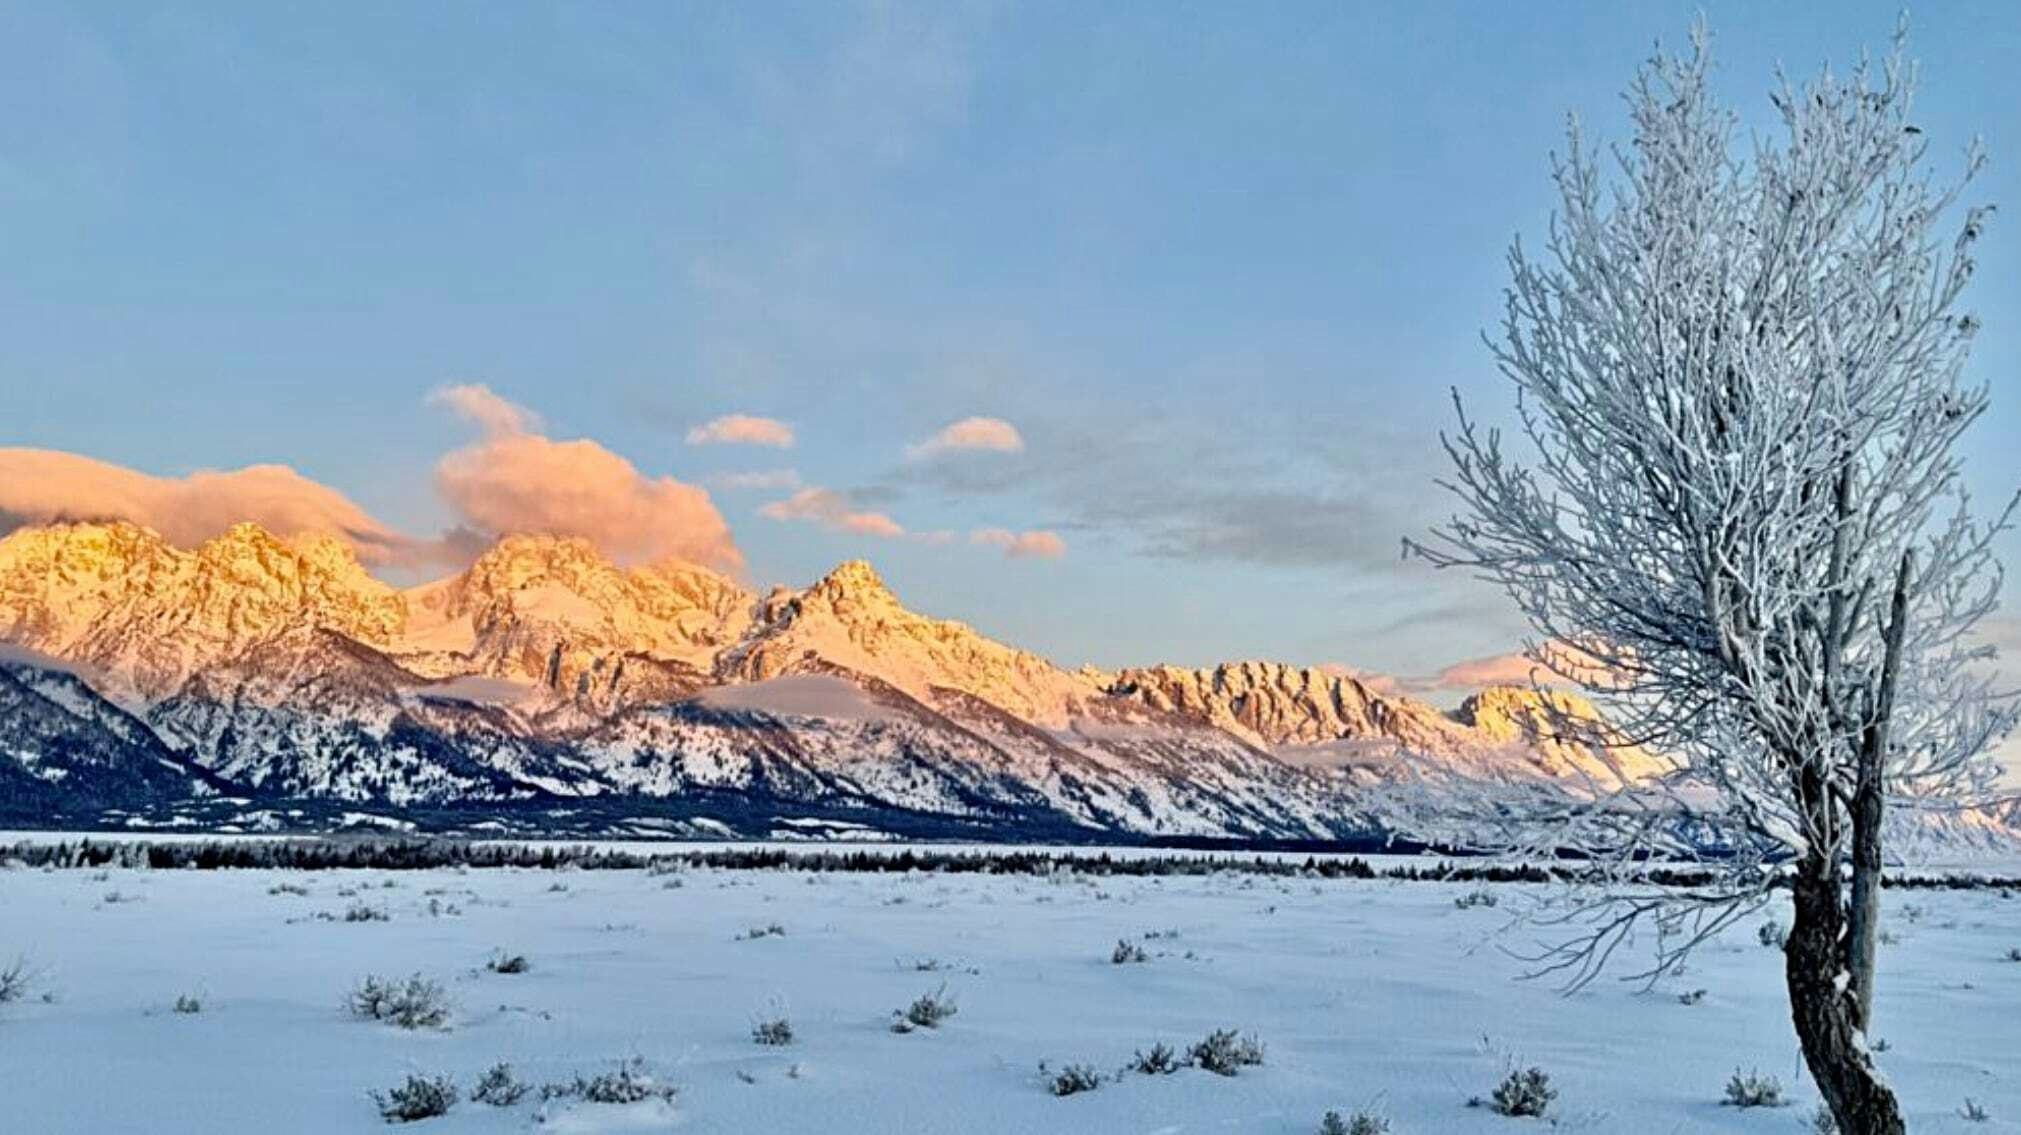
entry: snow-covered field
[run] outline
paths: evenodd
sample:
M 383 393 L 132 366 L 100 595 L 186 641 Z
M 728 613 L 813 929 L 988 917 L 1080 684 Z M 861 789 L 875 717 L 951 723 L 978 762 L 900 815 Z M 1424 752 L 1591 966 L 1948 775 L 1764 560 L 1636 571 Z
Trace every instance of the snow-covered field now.
M 601 1073 L 632 1057 L 677 1096 L 628 1106 L 530 1098 L 504 1110 L 465 1101 L 413 1131 L 919 1132 L 1312 1133 L 1326 1109 L 1382 1111 L 1398 1132 L 1507 1132 L 1535 1126 L 1467 1106 L 1516 1062 L 1544 1067 L 1562 1094 L 1553 1110 L 1563 1128 L 1600 1132 L 1797 1132 L 1814 1103 L 1783 1008 L 1779 953 L 1757 943 L 1753 921 L 1703 951 L 1684 978 L 1649 994 L 1607 979 L 1571 997 L 1531 981 L 1495 936 L 1526 888 L 1494 887 L 1500 906 L 1456 907 L 1470 886 L 1248 876 L 1126 878 L 825 874 L 700 869 L 659 876 L 642 871 L 292 872 L 0 871 L 0 966 L 24 953 L 36 978 L 29 997 L 0 1007 L 0 1130 L 11 1132 L 348 1132 L 384 1129 L 367 1089 L 392 1087 L 410 1072 L 452 1075 L 465 1092 L 499 1060 L 533 1083 Z M 2021 1131 L 2021 962 L 2021 898 L 1978 892 L 1890 892 L 1877 1032 L 1918 1131 Z M 1057 1099 L 1043 1088 L 1038 1065 L 1082 1062 L 1110 1075 L 1156 1041 L 1183 1050 L 1218 1027 L 1253 1033 L 1268 1047 L 1265 1062 L 1229 1078 L 1190 1068 L 1159 1077 L 1125 1072 L 1094 1091 Z M 363 976 L 418 973 L 440 980 L 456 1004 L 448 1029 L 408 1031 L 348 1016 L 342 1002 Z M 1794 1105 L 1741 1111 L 1719 1103 L 1736 1067 L 1779 1076 Z M 894 1034 L 891 1011 L 944 984 L 960 1011 L 939 1029 Z M 753 1044 L 752 1021 L 781 1012 L 793 1023 L 791 1046 Z M 494 974 L 484 963 L 499 950 L 529 958 L 528 973 Z M 1147 962 L 1112 963 L 1119 938 L 1142 944 Z M 385 911 L 388 921 L 341 921 L 358 903 Z M 1973 1124 L 1957 1114 L 1968 1096 L 1993 1117 Z M 173 1012 L 182 994 L 201 1000 L 200 1013 Z

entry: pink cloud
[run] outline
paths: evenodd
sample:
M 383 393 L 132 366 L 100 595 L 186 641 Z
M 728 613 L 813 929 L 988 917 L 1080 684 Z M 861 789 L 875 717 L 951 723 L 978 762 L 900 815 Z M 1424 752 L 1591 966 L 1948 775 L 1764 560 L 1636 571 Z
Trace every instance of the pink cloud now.
M 907 448 L 908 459 L 921 460 L 952 451 L 977 451 L 1018 452 L 1023 450 L 1024 442 L 1018 430 L 1010 423 L 1001 419 L 984 417 L 969 417 L 948 425 L 925 441 Z
M 484 439 L 443 457 L 434 471 L 438 490 L 469 527 L 489 536 L 527 532 L 585 537 L 616 560 L 636 562 L 675 558 L 727 571 L 740 570 L 744 561 L 726 522 L 705 490 L 667 476 L 647 477 L 628 460 L 589 440 L 556 441 L 532 431 L 539 419 L 483 387 L 456 387 L 430 398 L 483 428 Z
M 1444 668 L 1429 680 L 1430 684 L 1447 688 L 1472 690 L 1495 685 L 1563 685 L 1567 680 L 1563 675 L 1594 681 L 1604 678 L 1607 672 L 1590 655 L 1555 640 L 1545 648 L 1553 666 L 1545 666 L 1520 651 L 1471 659 Z
M 251 521 L 281 536 L 331 536 L 350 544 L 362 562 L 379 565 L 410 561 L 419 553 L 415 543 L 377 521 L 343 494 L 279 464 L 256 465 L 234 470 L 202 470 L 183 477 L 160 477 L 75 454 L 44 449 L 0 449 L 0 531 L 14 523 L 122 520 L 150 527 L 178 546 L 195 546 L 240 522 Z
M 431 405 L 447 407 L 459 416 L 480 426 L 487 437 L 514 435 L 537 432 L 542 426 L 538 416 L 498 395 L 484 384 L 464 384 L 440 388 L 430 394 L 427 401 Z
M 1039 530 L 1017 533 L 1001 528 L 983 528 L 972 532 L 971 543 L 1001 548 L 1007 558 L 1059 558 L 1066 553 L 1066 542 L 1054 532 Z
M 794 429 L 786 423 L 774 419 L 738 413 L 722 416 L 689 430 L 685 441 L 691 445 L 718 444 L 740 444 L 792 449 L 796 441 Z
M 759 508 L 760 515 L 776 520 L 813 522 L 831 530 L 887 538 L 905 536 L 905 529 L 886 514 L 854 510 L 846 494 L 820 487 L 807 487 L 782 500 L 771 502 Z

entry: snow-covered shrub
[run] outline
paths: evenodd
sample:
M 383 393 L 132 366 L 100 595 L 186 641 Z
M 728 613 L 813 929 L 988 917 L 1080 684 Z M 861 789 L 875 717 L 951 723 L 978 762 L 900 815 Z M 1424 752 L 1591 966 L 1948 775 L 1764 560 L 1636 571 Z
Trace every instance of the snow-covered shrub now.
M 1053 1095 L 1061 1097 L 1097 1089 L 1103 1082 L 1103 1076 L 1090 1066 L 1075 1063 L 1067 1065 L 1056 1071 L 1049 1071 L 1041 1064 L 1041 1073 L 1048 1091 Z
M 1680 1004 L 1689 1005 L 1695 1005 L 1702 1001 L 1708 990 L 1699 988 L 1678 994 L 1678 1000 Z
M 1498 896 L 1484 888 L 1477 888 L 1467 893 L 1456 897 L 1454 901 L 1456 908 L 1464 910 L 1478 907 L 1495 908 L 1498 904 Z
M 1327 1111 L 1322 1119 L 1317 1135 L 1389 1135 L 1390 1127 L 1388 1119 L 1367 1111 L 1358 1111 L 1350 1117 L 1343 1117 L 1338 1111 Z
M 619 1064 L 614 1070 L 589 1078 L 578 1075 L 570 1082 L 545 1084 L 541 1090 L 542 1099 L 573 1098 L 596 1104 L 633 1104 L 652 1099 L 671 1101 L 678 1092 L 672 1085 L 661 1085 L 646 1071 L 643 1059 L 635 1057 Z
M 390 916 L 385 909 L 360 901 L 352 904 L 346 911 L 342 920 L 348 923 L 355 923 L 381 921 L 390 921 Z
M 486 968 L 493 973 L 510 975 L 526 973 L 530 968 L 530 963 L 527 957 L 521 954 L 509 954 L 500 949 L 487 961 Z
M 2015 947 L 2008 950 L 2006 956 L 2007 961 L 2021 963 L 2021 947 Z
M 1760 925 L 1757 930 L 1757 940 L 1762 946 L 1779 950 L 1787 947 L 1788 931 L 1778 920 L 1771 918 Z
M 508 1063 L 501 1062 L 492 1066 L 479 1080 L 470 1097 L 473 1101 L 496 1107 L 509 1107 L 518 1103 L 531 1090 L 530 1085 L 517 1079 Z
M 895 1032 L 909 1032 L 916 1028 L 936 1028 L 958 1012 L 958 1007 L 944 985 L 934 992 L 923 994 L 905 1009 L 896 1013 L 897 1018 L 892 1027 Z
M 1193 1065 L 1222 1076 L 1235 1076 L 1241 1067 L 1261 1065 L 1264 1058 L 1264 1045 L 1255 1036 L 1239 1036 L 1234 1029 L 1215 1030 L 1188 1050 L 1188 1060 Z
M 270 887 L 267 893 L 272 896 L 287 895 L 306 896 L 310 893 L 309 888 L 305 885 L 287 882 L 281 882 Z
M 34 978 L 25 957 L 17 957 L 14 961 L 0 967 L 0 1006 L 25 999 L 34 983 Z
M 178 1014 L 196 1014 L 202 1012 L 203 1004 L 201 998 L 195 995 L 184 994 L 178 996 L 173 1005 L 173 1011 Z
M 1758 1070 L 1745 1073 L 1736 1070 L 1726 1086 L 1724 1105 L 1743 1108 L 1762 1107 L 1782 1107 L 1788 1102 L 1785 1098 L 1783 1087 L 1778 1079 L 1772 1075 L 1763 1075 Z
M 783 936 L 786 932 L 783 926 L 776 922 L 764 926 L 752 927 L 738 936 L 738 940 L 754 940 L 777 936 Z
M 1151 1075 L 1164 1075 L 1176 1072 L 1181 1065 L 1175 1050 L 1159 1041 L 1147 1051 L 1140 1050 L 1134 1056 L 1128 1067 L 1131 1071 Z
M 1520 1070 L 1512 1070 L 1496 1088 L 1487 1102 L 1489 1107 L 1498 1114 L 1513 1117 L 1540 1117 L 1545 1115 L 1551 1103 L 1557 1098 L 1558 1091 L 1550 1086 L 1548 1074 L 1536 1066 Z
M 1971 1122 L 1985 1122 L 1990 1119 L 1990 1115 L 1985 1108 L 1968 1097 L 1959 1111 L 1961 1118 Z
M 440 1028 L 445 1026 L 452 1010 L 449 1000 L 441 984 L 415 974 L 404 981 L 387 979 L 374 975 L 367 976 L 347 997 L 347 1007 L 353 1016 L 389 1024 L 404 1029 Z
M 384 1092 L 374 1091 L 369 1094 L 387 1123 L 405 1123 L 445 1115 L 460 1097 L 452 1081 L 446 1077 L 427 1077 L 410 1073 L 404 1083 Z
M 760 1019 L 753 1022 L 751 1029 L 753 1041 L 759 1045 L 772 1046 L 783 1046 L 792 1044 L 795 1034 L 789 1019 L 782 1017 Z
M 1148 961 L 1148 955 L 1143 946 L 1130 942 L 1126 939 L 1119 939 L 1111 955 L 1112 964 L 1140 963 Z

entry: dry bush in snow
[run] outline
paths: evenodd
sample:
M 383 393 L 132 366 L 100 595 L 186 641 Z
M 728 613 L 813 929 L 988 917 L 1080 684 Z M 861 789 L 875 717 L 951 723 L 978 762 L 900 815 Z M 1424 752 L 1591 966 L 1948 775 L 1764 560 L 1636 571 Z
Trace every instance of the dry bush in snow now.
M 1042 1063 L 1040 1073 L 1050 1094 L 1062 1097 L 1098 1089 L 1104 1081 L 1100 1073 L 1088 1065 L 1075 1063 L 1066 1065 L 1056 1071 L 1050 1071 Z
M 530 963 L 527 957 L 521 954 L 509 954 L 500 949 L 486 963 L 487 970 L 494 973 L 510 975 L 526 973 L 530 968 Z
M 509 1107 L 516 1104 L 527 1095 L 531 1089 L 530 1085 L 515 1078 L 510 1064 L 502 1062 L 494 1065 L 485 1072 L 469 1097 L 474 1101 L 496 1107 Z
M 1171 1047 L 1160 1042 L 1155 1044 L 1147 1051 L 1138 1051 L 1128 1066 L 1129 1070 L 1142 1074 L 1153 1075 L 1164 1075 L 1176 1072 L 1182 1065 L 1176 1053 Z
M 382 1117 L 389 1123 L 404 1123 L 445 1115 L 459 1099 L 457 1088 L 448 1077 L 427 1077 L 410 1073 L 403 1083 L 384 1092 L 374 1091 L 370 1094 Z
M 646 1070 L 643 1059 L 635 1057 L 621 1063 L 613 1070 L 588 1078 L 578 1075 L 568 1082 L 545 1084 L 541 1090 L 542 1099 L 573 1098 L 596 1104 L 632 1104 L 654 1099 L 671 1102 L 679 1090 L 670 1085 L 659 1084 Z
M 17 957 L 14 961 L 0 968 L 0 1006 L 25 999 L 34 984 L 34 976 L 25 957 Z
M 1513 1117 L 1543 1117 L 1559 1093 L 1550 1086 L 1548 1074 L 1536 1066 L 1525 1069 L 1510 1071 L 1485 1103 L 1497 1114 Z M 1484 1102 L 1478 1099 L 1470 1101 L 1470 1106 L 1480 1106 Z
M 1775 1076 L 1761 1074 L 1758 1070 L 1745 1073 L 1736 1070 L 1726 1086 L 1723 1105 L 1743 1108 L 1764 1107 L 1782 1107 L 1787 1103 L 1781 1083 Z
M 918 1028 L 935 1029 L 958 1012 L 957 1005 L 944 984 L 933 992 L 923 994 L 904 1010 L 895 1012 L 896 1019 L 891 1027 L 894 1032 L 906 1033 Z
M 1343 1117 L 1338 1111 L 1328 1111 L 1323 1117 L 1317 1135 L 1389 1135 L 1390 1125 L 1386 1118 L 1367 1111 L 1358 1111 L 1350 1117 Z
M 1188 1050 L 1188 1061 L 1193 1065 L 1222 1076 L 1235 1076 L 1242 1067 L 1261 1065 L 1264 1059 L 1264 1046 L 1254 1035 L 1242 1036 L 1232 1029 L 1215 1030 Z
M 404 1029 L 436 1029 L 445 1027 L 451 1012 L 451 1002 L 440 984 L 416 974 L 403 981 L 386 979 L 375 975 L 366 976 L 348 996 L 345 1004 L 352 1015 L 360 1019 L 373 1020 Z

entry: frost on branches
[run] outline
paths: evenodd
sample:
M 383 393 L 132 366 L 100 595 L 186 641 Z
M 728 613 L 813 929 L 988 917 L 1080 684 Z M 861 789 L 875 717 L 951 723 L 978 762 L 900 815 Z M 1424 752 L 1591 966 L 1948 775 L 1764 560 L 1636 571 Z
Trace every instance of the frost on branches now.
M 1430 782 L 1404 806 L 1420 832 L 1523 854 L 1578 848 L 1596 857 L 1587 887 L 1550 915 L 1569 934 L 1540 960 L 1576 982 L 1590 979 L 1643 920 L 1656 922 L 1660 947 L 1649 980 L 1674 969 L 1692 947 L 1786 887 L 1798 905 L 1788 962 L 1793 1007 L 1815 1071 L 1819 1046 L 1857 1048 L 1845 1083 L 1819 1081 L 1846 1131 L 1887 1130 L 1892 1105 L 1856 1038 L 1870 1016 L 1874 922 L 1884 834 L 1929 829 L 1990 798 L 1997 769 L 1984 753 L 2014 723 L 2014 701 L 1993 689 L 1967 632 L 1993 607 L 2001 576 L 1988 544 L 2014 506 L 1975 522 L 1961 478 L 1955 443 L 1987 407 L 1987 390 L 1961 379 L 1978 320 L 1960 305 L 1989 209 L 1953 207 L 1983 160 L 1975 143 L 1955 182 L 1931 180 L 1900 32 L 1886 60 L 1777 89 L 1778 132 L 1742 146 L 1731 114 L 1710 98 L 1704 31 L 1688 56 L 1648 61 L 1629 91 L 1634 143 L 1602 156 L 1572 126 L 1568 153 L 1552 165 L 1562 204 L 1541 258 L 1516 244 L 1496 361 L 1515 386 L 1525 457 L 1465 413 L 1447 444 L 1460 513 L 1414 552 L 1500 583 L 1534 624 L 1538 663 L 1596 695 L 1624 739 L 1668 755 L 1662 777 L 1582 795 Z M 1716 847 L 1721 885 L 1684 892 L 1641 882 L 1649 857 L 1698 857 Z M 1850 989 L 1809 1001 L 1799 982 L 1851 973 Z M 1882 1116 L 1847 1127 L 1843 1107 Z

